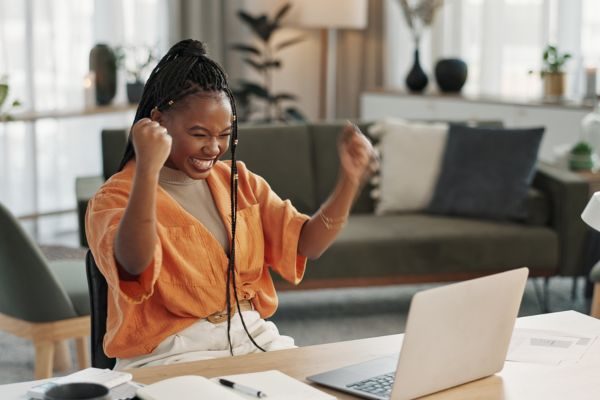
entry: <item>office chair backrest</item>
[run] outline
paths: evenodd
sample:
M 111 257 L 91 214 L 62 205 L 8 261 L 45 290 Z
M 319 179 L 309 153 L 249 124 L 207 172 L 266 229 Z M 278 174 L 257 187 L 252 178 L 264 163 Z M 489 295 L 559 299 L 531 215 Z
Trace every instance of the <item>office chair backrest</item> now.
M 49 268 L 46 260 L 36 244 L 32 241 L 16 219 L 4 206 L 0 203 L 0 312 L 9 316 L 31 322 L 47 322 L 73 318 L 78 316 L 70 299 L 58 280 Z
M 103 129 L 101 133 L 102 154 L 103 168 L 103 174 L 105 181 L 117 172 L 121 160 L 127 143 L 128 133 L 128 129 Z
M 88 249 L 86 256 L 86 270 L 90 295 L 91 323 L 91 361 L 92 367 L 112 369 L 117 361 L 107 356 L 104 352 L 103 345 L 103 341 L 106 331 L 107 307 L 107 283 L 97 266 L 92 254 Z

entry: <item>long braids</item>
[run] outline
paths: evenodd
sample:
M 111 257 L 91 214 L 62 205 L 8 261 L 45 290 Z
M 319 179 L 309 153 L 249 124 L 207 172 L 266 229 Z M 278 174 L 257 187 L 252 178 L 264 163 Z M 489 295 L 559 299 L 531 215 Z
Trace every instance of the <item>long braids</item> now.
M 154 108 L 160 111 L 167 110 L 174 104 L 188 95 L 203 92 L 225 92 L 229 98 L 232 109 L 232 134 L 230 140 L 231 166 L 230 183 L 231 228 L 231 241 L 229 251 L 229 260 L 227 269 L 226 290 L 227 334 L 230 354 L 233 355 L 233 348 L 230 335 L 232 314 L 231 293 L 232 287 L 235 305 L 245 332 L 252 343 L 261 351 L 267 351 L 258 345 L 248 330 L 242 314 L 237 291 L 235 268 L 235 249 L 238 191 L 238 177 L 236 159 L 236 150 L 238 142 L 238 131 L 237 114 L 234 97 L 228 85 L 226 74 L 218 64 L 206 56 L 206 49 L 202 43 L 195 40 L 187 39 L 175 44 L 159 62 L 152 72 L 144 88 L 143 94 L 134 119 L 134 124 L 141 119 L 149 117 Z M 119 169 L 123 169 L 127 162 L 136 157 L 130 135 Z

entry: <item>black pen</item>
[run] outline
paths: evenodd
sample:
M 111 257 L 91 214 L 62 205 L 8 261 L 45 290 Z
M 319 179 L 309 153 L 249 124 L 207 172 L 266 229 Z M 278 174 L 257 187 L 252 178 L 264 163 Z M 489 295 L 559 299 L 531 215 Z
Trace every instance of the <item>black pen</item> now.
M 219 378 L 218 381 L 220 384 L 225 386 L 256 397 L 261 398 L 267 397 L 266 393 L 256 389 L 243 385 L 224 379 Z

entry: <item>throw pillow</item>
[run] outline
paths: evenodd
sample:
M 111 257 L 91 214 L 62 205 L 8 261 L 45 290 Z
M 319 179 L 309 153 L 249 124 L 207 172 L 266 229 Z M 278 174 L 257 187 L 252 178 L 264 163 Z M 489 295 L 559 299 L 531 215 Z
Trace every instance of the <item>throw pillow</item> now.
M 379 172 L 380 176 L 376 180 L 379 185 L 378 196 L 375 206 L 375 213 L 379 215 L 397 212 L 424 210 L 430 202 L 439 172 L 447 136 L 448 124 L 444 123 L 424 123 L 410 122 L 399 119 L 388 118 L 374 124 L 369 128 L 369 132 L 374 138 L 379 139 L 377 146 L 381 159 Z
M 428 211 L 439 214 L 498 219 L 525 219 L 527 215 L 526 201 L 527 193 L 533 178 L 540 143 L 545 128 L 515 129 L 474 128 L 451 124 L 449 131 L 447 143 L 440 174 Z

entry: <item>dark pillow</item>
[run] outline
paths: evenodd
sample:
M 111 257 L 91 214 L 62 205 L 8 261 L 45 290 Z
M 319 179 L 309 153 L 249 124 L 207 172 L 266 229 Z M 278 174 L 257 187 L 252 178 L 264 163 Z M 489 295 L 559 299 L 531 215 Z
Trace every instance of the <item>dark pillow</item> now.
M 451 124 L 440 173 L 428 211 L 432 213 L 496 219 L 527 219 L 526 196 L 534 175 L 539 146 L 545 128 L 520 129 L 475 128 Z

